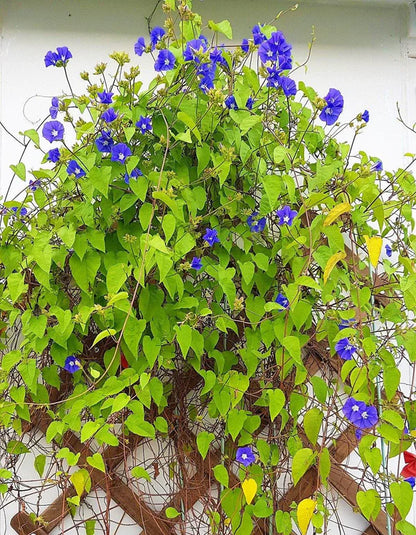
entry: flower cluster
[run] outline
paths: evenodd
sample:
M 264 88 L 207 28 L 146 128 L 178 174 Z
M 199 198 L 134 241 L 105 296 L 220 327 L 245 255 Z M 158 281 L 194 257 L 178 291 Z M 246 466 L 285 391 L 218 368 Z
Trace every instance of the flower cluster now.
M 357 348 L 351 344 L 348 338 L 343 338 L 337 342 L 335 346 L 335 349 L 338 354 L 342 359 L 347 360 L 351 360 L 353 355 L 357 350 Z M 345 328 L 344 326 L 341 328 Z
M 378 421 L 378 417 L 377 410 L 374 406 L 368 405 L 362 401 L 358 401 L 351 397 L 347 400 L 342 409 L 345 417 L 355 426 L 360 429 L 367 429 L 372 427 L 376 425 Z
M 322 110 L 319 117 L 323 121 L 328 125 L 332 125 L 336 122 L 340 115 L 343 110 L 344 103 L 344 99 L 339 90 L 332 88 L 330 88 L 325 98 L 326 106 Z
M 44 59 L 45 65 L 47 67 L 51 66 L 55 66 L 59 67 L 63 66 L 65 67 L 68 62 L 72 57 L 72 55 L 67 46 L 62 47 L 57 47 L 56 52 L 50 51 L 47 52 Z

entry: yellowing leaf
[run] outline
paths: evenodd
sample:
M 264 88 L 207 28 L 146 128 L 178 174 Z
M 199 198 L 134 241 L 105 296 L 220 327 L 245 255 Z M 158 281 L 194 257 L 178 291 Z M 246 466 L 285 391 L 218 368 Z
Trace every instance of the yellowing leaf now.
M 308 498 L 303 500 L 298 504 L 297 511 L 297 518 L 300 531 L 302 535 L 305 535 L 307 531 L 310 522 L 316 505 L 316 501 L 312 499 Z
M 324 284 L 326 283 L 331 273 L 335 266 L 338 262 L 346 257 L 346 253 L 344 252 L 338 252 L 331 256 L 328 261 L 325 267 L 324 274 Z
M 344 213 L 350 212 L 352 208 L 352 206 L 348 203 L 341 203 L 333 208 L 328 214 L 323 224 L 324 227 L 331 225 L 338 217 Z
M 364 236 L 366 243 L 367 247 L 370 261 L 374 268 L 377 266 L 381 252 L 382 244 L 382 238 L 377 236 L 371 237 L 371 238 L 366 235 Z
M 253 499 L 256 494 L 258 486 L 255 480 L 251 478 L 247 479 L 242 482 L 242 489 L 247 502 L 247 504 L 252 504 L 251 503 Z

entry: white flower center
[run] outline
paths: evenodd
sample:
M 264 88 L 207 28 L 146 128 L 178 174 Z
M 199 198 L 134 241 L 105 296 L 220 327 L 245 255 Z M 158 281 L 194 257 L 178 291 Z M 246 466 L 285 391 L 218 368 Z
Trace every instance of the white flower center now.
M 363 419 L 367 419 L 368 418 L 368 414 L 365 410 L 361 415 Z
M 79 174 L 81 171 L 81 169 L 77 167 L 76 167 L 74 171 L 75 174 Z
M 290 218 L 289 216 L 284 216 L 283 221 L 285 222 L 289 222 Z
M 243 453 L 241 457 L 242 457 L 243 460 L 246 460 L 248 458 L 247 454 Z
M 349 344 L 348 343 L 345 347 L 345 351 L 349 351 L 354 348 Z
M 165 60 L 165 65 L 169 65 L 170 63 L 169 59 L 167 57 Z
M 358 405 L 353 405 L 352 407 L 352 411 L 355 412 L 359 411 L 359 409 Z
M 52 130 L 52 136 L 55 137 L 58 135 L 58 131 L 56 130 Z
M 123 153 L 119 153 L 119 159 L 122 160 L 123 160 L 125 156 L 124 155 Z

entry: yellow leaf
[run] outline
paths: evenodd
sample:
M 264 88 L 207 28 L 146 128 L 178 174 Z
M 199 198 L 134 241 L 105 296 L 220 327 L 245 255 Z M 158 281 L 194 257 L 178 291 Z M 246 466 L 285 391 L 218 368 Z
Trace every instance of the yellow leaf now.
M 301 501 L 298 505 L 297 510 L 297 514 L 298 524 L 302 535 L 305 535 L 307 531 L 310 522 L 316 505 L 316 501 L 312 499 L 308 498 Z
M 333 208 L 328 214 L 323 224 L 324 227 L 331 225 L 338 217 L 344 213 L 350 212 L 352 208 L 352 206 L 348 203 L 341 203 Z
M 324 284 L 326 283 L 329 277 L 329 276 L 337 263 L 338 262 L 346 257 L 346 253 L 344 252 L 338 252 L 331 256 L 328 261 L 325 267 L 324 274 Z
M 371 238 L 366 235 L 364 236 L 366 243 L 367 247 L 370 261 L 374 268 L 377 266 L 381 252 L 382 244 L 382 238 L 377 236 L 371 237 Z
M 250 504 L 256 494 L 258 486 L 255 480 L 251 478 L 247 479 L 242 482 L 242 487 L 245 498 L 246 498 L 247 504 Z

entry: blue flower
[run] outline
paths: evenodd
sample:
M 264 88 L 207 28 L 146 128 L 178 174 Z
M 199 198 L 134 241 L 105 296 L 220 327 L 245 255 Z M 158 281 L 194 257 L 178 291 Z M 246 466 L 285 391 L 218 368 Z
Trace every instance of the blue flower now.
M 69 51 L 67 47 L 58 47 L 56 52 L 48 51 L 45 56 L 44 61 L 46 67 L 51 66 L 66 66 L 67 63 L 72 56 L 71 52 Z
M 164 49 L 159 51 L 158 57 L 155 63 L 154 68 L 157 72 L 168 71 L 174 69 L 175 65 L 176 59 L 172 52 L 168 50 Z
M 234 95 L 231 95 L 227 97 L 224 102 L 225 104 L 228 109 L 238 110 L 238 106 L 235 99 Z
M 278 224 L 281 225 L 288 224 L 286 225 L 291 226 L 293 222 L 293 219 L 297 216 L 298 212 L 293 210 L 287 205 L 281 209 L 276 211 L 276 215 L 279 217 Z
M 199 270 L 203 267 L 201 259 L 197 257 L 195 257 L 192 259 L 191 266 L 190 264 L 191 268 L 192 268 L 198 271 Z
M 413 489 L 415 486 L 416 482 L 416 478 L 414 477 L 410 477 L 403 480 L 410 484 L 411 488 Z
M 165 34 L 166 33 L 164 29 L 160 27 L 157 27 L 153 28 L 150 34 L 150 40 L 152 47 L 153 51 L 158 42 L 162 39 Z
M 39 187 L 41 183 L 39 179 L 35 180 L 29 180 L 29 184 L 28 188 L 32 191 L 36 191 L 38 187 Z
M 386 244 L 385 247 L 385 251 L 387 256 L 390 257 L 392 256 L 392 249 L 390 245 L 388 244 Z
M 252 33 L 255 45 L 259 45 L 260 44 L 268 38 L 262 33 L 260 25 L 255 25 L 252 29 Z
M 227 62 L 223 55 L 223 49 L 217 47 L 211 51 L 210 55 L 210 59 L 213 63 L 218 64 L 220 64 L 226 67 L 227 67 Z
M 129 177 L 128 173 L 125 173 L 124 177 L 124 181 L 128 186 L 130 182 L 130 178 L 138 178 L 139 176 L 143 176 L 143 175 L 142 171 L 138 168 L 134 168 L 136 169 L 133 169 Z
M 42 130 L 42 136 L 51 143 L 55 141 L 59 141 L 63 139 L 64 131 L 64 126 L 58 121 L 54 120 L 45 123 Z
M 260 45 L 258 52 L 260 58 L 263 63 L 267 63 L 269 61 L 273 62 L 277 61 L 278 55 L 278 51 L 276 47 L 268 40 L 264 41 Z
M 255 456 L 250 446 L 245 446 L 247 447 L 241 447 L 237 449 L 236 456 L 236 460 L 241 463 L 245 466 L 247 467 L 252 464 L 255 460 Z
M 204 39 L 198 38 L 200 39 L 194 39 L 187 42 L 183 55 L 185 61 L 191 61 L 195 60 L 198 64 L 200 61 L 197 55 L 206 52 L 208 46 L 207 42 L 205 38 Z
M 283 308 L 288 309 L 289 307 L 289 301 L 287 297 L 280 293 L 279 293 L 276 298 L 275 301 L 277 303 L 283 307 Z
M 361 118 L 364 122 L 368 123 L 369 121 L 369 112 L 370 111 L 366 110 L 361 114 Z
M 246 102 L 246 107 L 248 110 L 252 110 L 253 106 L 255 102 L 255 101 L 253 97 L 249 97 Z
M 117 143 L 112 147 L 111 152 L 111 161 L 113 161 L 118 162 L 124 164 L 127 158 L 132 155 L 132 153 L 130 149 L 126 144 L 122 143 Z
M 142 55 L 146 47 L 144 37 L 139 37 L 137 41 L 134 46 L 134 49 L 135 53 L 139 56 L 143 56 Z
M 345 417 L 355 426 L 360 429 L 365 429 L 370 428 L 377 424 L 378 418 L 377 410 L 374 406 L 370 406 L 361 401 L 358 401 L 351 397 L 347 400 L 342 409 Z
M 218 242 L 219 243 L 220 241 L 217 234 L 217 230 L 208 228 L 206 231 L 205 235 L 203 237 L 204 240 L 211 246 Z
M 104 131 L 103 129 L 101 136 L 96 139 L 95 142 L 97 149 L 101 152 L 106 153 L 111 152 L 111 148 L 113 147 L 114 143 L 114 141 L 111 136 L 111 132 L 109 131 Z
M 351 344 L 348 338 L 343 338 L 336 343 L 335 348 L 336 351 L 341 358 L 345 360 L 350 360 L 352 359 L 352 355 L 357 351 L 357 348 Z
M 241 48 L 243 52 L 248 53 L 249 51 L 249 43 L 248 39 L 244 38 L 242 41 Z
M 144 134 L 148 131 L 151 132 L 152 130 L 152 121 L 151 117 L 147 116 L 146 117 L 142 116 L 141 115 L 139 119 L 136 123 L 136 127 L 140 129 L 141 133 Z
M 258 52 L 260 58 L 263 63 L 272 62 L 274 63 L 278 61 L 280 70 L 290 69 L 292 67 L 291 52 L 292 47 L 286 40 L 282 32 L 278 31 L 272 33 L 271 38 L 261 43 Z
M 339 90 L 332 88 L 330 88 L 328 93 L 325 98 L 327 104 L 322 110 L 319 117 L 323 121 L 328 125 L 333 125 L 337 120 L 343 109 L 344 104 L 344 100 Z
M 216 70 L 216 63 L 203 63 L 205 64 L 200 64 L 197 70 L 197 75 L 201 77 L 200 81 L 199 86 L 202 91 L 206 93 L 210 89 L 214 89 L 214 82 Z
M 48 153 L 47 160 L 52 161 L 50 162 L 57 163 L 55 162 L 59 161 L 60 155 L 60 150 L 57 148 L 53 148 L 55 149 L 51 149 Z
M 382 161 L 379 160 L 371 167 L 371 171 L 374 172 L 379 172 L 383 170 L 383 166 Z
M 51 101 L 51 107 L 49 108 L 49 112 L 52 119 L 56 119 L 59 109 L 59 101 L 57 97 L 53 97 Z
M 280 70 L 275 67 L 267 67 L 267 70 L 269 74 L 266 85 L 268 87 L 274 87 L 276 88 L 280 86 L 280 81 L 281 77 L 280 76 L 281 70 Z
M 283 90 L 284 93 L 286 97 L 288 97 L 292 95 L 296 95 L 297 91 L 297 89 L 295 81 L 285 76 L 281 76 L 280 79 L 280 86 Z
M 110 123 L 117 119 L 118 115 L 113 108 L 109 108 L 101 115 L 101 119 L 108 123 Z
M 75 175 L 75 178 L 80 178 L 86 175 L 86 173 L 80 166 L 76 160 L 70 160 L 67 167 L 66 172 L 67 170 L 68 175 L 72 175 L 71 174 Z
M 98 92 L 97 95 L 99 98 L 101 103 L 104 104 L 111 104 L 112 102 L 112 98 L 114 93 L 110 92 L 102 91 L 104 92 Z
M 67 371 L 73 374 L 74 373 L 80 369 L 81 367 L 80 361 L 74 356 L 68 356 L 65 361 L 64 368 Z
M 19 215 L 23 216 L 27 215 L 27 209 L 24 207 L 20 208 L 20 209 L 17 207 L 12 207 L 11 210 L 17 215 L 19 212 Z
M 359 428 L 358 427 L 355 431 L 355 436 L 358 441 L 360 441 L 362 437 L 363 434 L 361 429 Z
M 341 330 L 342 330 L 350 327 L 352 322 L 355 320 L 353 319 L 346 319 L 348 320 L 342 319 L 341 322 L 342 323 L 338 325 L 340 331 Z
M 259 219 L 256 219 L 259 213 L 255 211 L 247 218 L 247 222 L 252 233 L 253 232 L 260 232 L 264 230 L 266 223 L 266 219 L 267 218 L 263 217 Z

